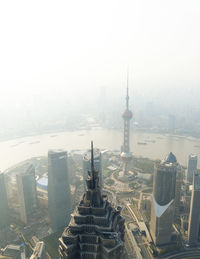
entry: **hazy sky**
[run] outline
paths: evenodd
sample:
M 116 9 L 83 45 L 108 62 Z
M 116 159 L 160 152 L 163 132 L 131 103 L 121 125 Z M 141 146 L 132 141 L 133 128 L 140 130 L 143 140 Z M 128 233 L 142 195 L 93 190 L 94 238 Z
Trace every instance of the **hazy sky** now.
M 129 65 L 130 85 L 140 93 L 155 93 L 164 88 L 169 95 L 174 88 L 184 91 L 192 87 L 198 87 L 200 80 L 200 35 L 199 31 L 200 21 L 200 0 L 100 0 L 67 0 L 63 1 L 25 0 L 0 0 L 0 105 L 12 106 L 31 101 L 32 97 L 36 98 L 45 95 L 55 97 L 60 95 L 70 97 L 76 93 L 79 99 L 83 98 L 83 93 L 89 94 L 89 90 L 96 94 L 101 86 L 115 89 L 122 94 L 125 82 L 127 65 Z

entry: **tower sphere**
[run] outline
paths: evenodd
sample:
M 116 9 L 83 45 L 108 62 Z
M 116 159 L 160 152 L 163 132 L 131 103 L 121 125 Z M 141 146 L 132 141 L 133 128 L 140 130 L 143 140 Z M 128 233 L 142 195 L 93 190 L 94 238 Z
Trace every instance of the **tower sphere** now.
M 126 110 L 126 111 L 122 113 L 122 117 L 124 118 L 131 119 L 133 116 L 132 112 L 130 110 Z

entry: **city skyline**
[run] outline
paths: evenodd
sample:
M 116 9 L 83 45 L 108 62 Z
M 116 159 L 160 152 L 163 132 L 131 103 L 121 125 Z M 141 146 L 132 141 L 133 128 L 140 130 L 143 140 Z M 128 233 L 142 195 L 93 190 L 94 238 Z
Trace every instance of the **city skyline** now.
M 200 0 L 117 0 L 103 1 L 89 0 L 61 1 L 37 0 L 33 1 L 19 0 L 1 0 L 0 7 L 0 154 L 0 258 L 21 259 L 155 259 L 200 258 L 200 86 L 200 36 L 199 32 L 200 16 Z

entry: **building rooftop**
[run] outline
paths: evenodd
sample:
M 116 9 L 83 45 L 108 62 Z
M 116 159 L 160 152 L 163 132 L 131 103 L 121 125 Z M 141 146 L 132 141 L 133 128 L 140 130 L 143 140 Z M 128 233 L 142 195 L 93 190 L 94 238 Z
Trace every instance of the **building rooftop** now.
M 63 149 L 51 149 L 48 151 L 48 155 L 53 156 L 55 155 L 56 157 L 56 155 L 65 154 L 67 153 L 67 151 Z
M 177 163 L 177 160 L 175 155 L 171 152 L 170 152 L 167 157 L 166 156 L 165 162 L 172 163 Z

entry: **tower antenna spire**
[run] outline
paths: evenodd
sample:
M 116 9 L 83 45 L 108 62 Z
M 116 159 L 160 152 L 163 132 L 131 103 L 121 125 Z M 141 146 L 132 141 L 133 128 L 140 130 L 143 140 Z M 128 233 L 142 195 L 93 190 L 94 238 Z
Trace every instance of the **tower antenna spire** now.
M 128 83 L 129 77 L 129 71 L 127 67 L 127 88 L 126 101 L 126 108 L 128 111 L 129 107 L 129 96 L 128 89 L 129 91 L 128 86 L 129 81 Z

